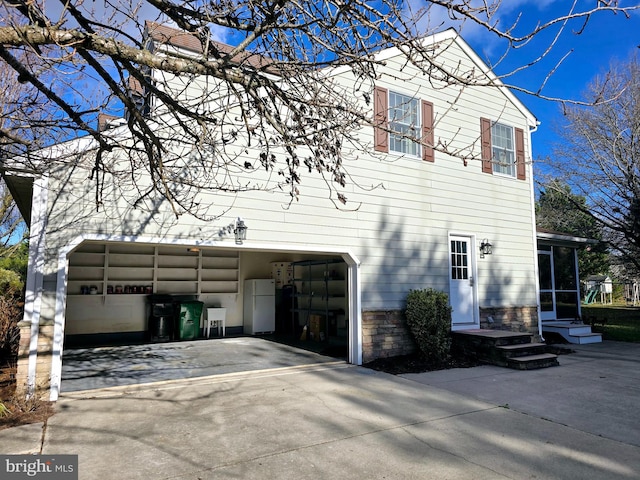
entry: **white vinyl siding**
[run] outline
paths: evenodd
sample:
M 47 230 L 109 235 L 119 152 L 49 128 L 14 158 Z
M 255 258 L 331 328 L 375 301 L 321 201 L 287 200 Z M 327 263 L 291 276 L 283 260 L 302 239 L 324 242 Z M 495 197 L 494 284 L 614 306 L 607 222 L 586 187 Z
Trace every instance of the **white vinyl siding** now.
M 389 127 L 391 131 L 390 136 L 390 151 L 420 157 L 420 131 L 421 127 L 420 120 L 419 100 L 408 96 L 393 92 L 389 92 Z
M 362 262 L 362 306 L 365 310 L 402 308 L 409 289 L 429 286 L 448 291 L 449 250 L 448 235 L 450 231 L 476 234 L 480 238 L 488 238 L 494 246 L 494 253 L 478 265 L 479 302 L 481 306 L 536 305 L 534 266 L 535 251 L 530 182 L 515 182 L 510 176 L 484 174 L 481 167 L 479 118 L 485 117 L 510 128 L 510 152 L 515 150 L 515 128 L 525 129 L 524 148 L 528 160 L 530 153 L 527 117 L 498 88 L 460 87 L 428 82 L 399 56 L 386 59 L 377 72 L 376 86 L 392 92 L 401 88 L 414 107 L 400 108 L 392 128 L 414 128 L 416 137 L 421 135 L 420 101 L 428 100 L 433 103 L 436 142 L 446 142 L 447 149 L 468 158 L 468 162 L 440 151 L 435 163 L 416 162 L 393 155 L 373 155 L 374 129 L 366 125 L 359 133 L 362 144 L 371 147 L 346 153 L 345 166 L 351 178 L 343 192 L 349 201 L 342 211 L 327 199 L 327 183 L 317 175 L 304 174 L 299 201 L 289 204 L 273 183 L 274 176 L 262 170 L 237 176 L 239 182 L 264 185 L 265 191 L 230 193 L 203 194 L 200 205 L 211 205 L 206 214 L 222 216 L 209 222 L 185 215 L 176 219 L 165 201 L 143 202 L 137 210 L 130 206 L 138 192 L 125 181 L 107 176 L 105 183 L 105 202 L 98 213 L 95 208 L 95 193 L 91 183 L 86 181 L 93 165 L 92 154 L 82 160 L 86 169 L 78 168 L 51 180 L 47 246 L 56 262 L 48 262 L 45 274 L 54 275 L 58 268 L 56 251 L 76 235 L 109 232 L 119 236 L 134 235 L 170 241 L 174 239 L 213 239 L 225 244 L 234 242 L 231 237 L 219 237 L 219 231 L 240 215 L 249 228 L 245 245 L 340 246 L 353 252 Z M 476 67 L 455 42 L 441 50 L 438 61 L 472 71 Z M 393 146 L 393 135 L 389 135 L 390 150 L 420 157 L 420 146 L 408 139 Z M 350 72 L 332 77 L 345 91 L 355 91 L 360 87 Z M 255 145 L 245 150 L 238 148 L 238 158 L 254 161 L 261 152 Z M 392 120 L 391 108 L 404 103 L 397 99 L 393 105 L 390 99 L 384 132 Z M 249 266 L 249 262 L 241 262 L 240 278 L 245 278 L 242 265 Z M 104 156 L 108 160 L 118 154 L 117 150 Z M 55 280 L 44 288 L 56 290 Z M 148 173 L 143 169 L 139 170 L 140 181 Z M 123 169 L 127 167 L 125 152 Z

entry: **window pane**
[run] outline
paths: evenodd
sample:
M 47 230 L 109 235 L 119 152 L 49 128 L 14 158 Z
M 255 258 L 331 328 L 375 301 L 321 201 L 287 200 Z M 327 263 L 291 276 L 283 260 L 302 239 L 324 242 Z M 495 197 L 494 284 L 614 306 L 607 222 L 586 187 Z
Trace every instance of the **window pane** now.
M 541 311 L 546 312 L 553 311 L 553 300 L 552 293 L 550 292 L 541 292 L 540 297 Z
M 392 92 L 389 92 L 389 124 L 391 132 L 390 137 L 390 150 L 411 155 L 419 156 L 420 150 L 420 144 L 410 139 L 420 140 L 420 128 L 419 103 L 417 99 Z M 392 133 L 396 131 L 399 135 Z
M 494 172 L 511 176 L 515 176 L 515 157 L 513 133 L 513 127 L 497 123 L 492 124 L 492 133 L 491 137 L 492 141 L 493 167 Z
M 555 290 L 578 290 L 576 282 L 575 271 L 575 260 L 574 249 L 567 247 L 553 247 L 553 255 L 555 279 Z
M 557 319 L 576 319 L 578 316 L 578 300 L 577 293 L 573 292 L 560 292 L 556 294 L 556 315 Z
M 467 280 L 469 277 L 467 246 L 466 242 L 456 241 L 451 241 L 451 253 L 452 275 L 452 279 L 457 280 Z
M 539 285 L 541 290 L 550 290 L 552 287 L 551 260 L 551 256 L 547 254 L 538 254 L 539 270 Z

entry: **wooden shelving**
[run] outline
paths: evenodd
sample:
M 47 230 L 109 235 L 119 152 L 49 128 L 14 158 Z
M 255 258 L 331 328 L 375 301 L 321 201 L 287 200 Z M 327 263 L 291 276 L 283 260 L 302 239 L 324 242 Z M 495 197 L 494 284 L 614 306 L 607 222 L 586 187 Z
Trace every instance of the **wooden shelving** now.
M 115 292 L 126 289 L 145 296 L 150 289 L 153 293 L 182 294 L 195 294 L 238 293 L 238 285 L 239 257 L 238 252 L 207 249 L 192 251 L 186 247 L 125 244 L 84 243 L 69 256 L 68 295 L 84 295 L 83 290 L 94 288 L 97 295 L 107 296 L 120 294 Z

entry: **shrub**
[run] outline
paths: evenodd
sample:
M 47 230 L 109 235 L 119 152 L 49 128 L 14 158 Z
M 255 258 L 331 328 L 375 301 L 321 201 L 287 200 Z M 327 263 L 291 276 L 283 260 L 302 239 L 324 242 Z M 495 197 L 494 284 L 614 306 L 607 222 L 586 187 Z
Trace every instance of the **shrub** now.
M 18 274 L 14 272 L 0 269 L 0 369 L 6 365 L 14 363 L 17 357 L 20 331 L 18 324 L 22 313 L 23 305 L 21 294 L 22 283 Z
M 451 344 L 450 332 L 451 328 L 451 315 L 452 309 L 449 303 L 447 294 L 431 289 L 411 290 L 407 297 L 406 315 L 407 323 L 415 339 L 421 353 L 431 362 L 438 364 L 444 363 L 449 359 Z
M 0 294 L 5 296 L 21 290 L 23 286 L 22 280 L 20 276 L 17 272 L 10 270 L 0 268 Z

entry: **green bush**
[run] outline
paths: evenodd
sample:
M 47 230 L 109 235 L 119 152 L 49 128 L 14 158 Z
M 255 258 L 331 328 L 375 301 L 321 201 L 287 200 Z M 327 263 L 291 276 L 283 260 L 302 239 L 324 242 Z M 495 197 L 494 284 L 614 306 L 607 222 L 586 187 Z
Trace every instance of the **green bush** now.
M 449 359 L 451 346 L 451 336 L 450 338 L 452 308 L 449 304 L 447 294 L 431 289 L 411 290 L 407 297 L 406 315 L 407 323 L 417 343 L 418 347 L 427 360 L 436 364 L 443 364 Z
M 22 280 L 20 276 L 17 272 L 10 270 L 6 270 L 0 267 L 0 295 L 6 295 L 9 291 L 13 292 L 22 290 L 23 285 Z

